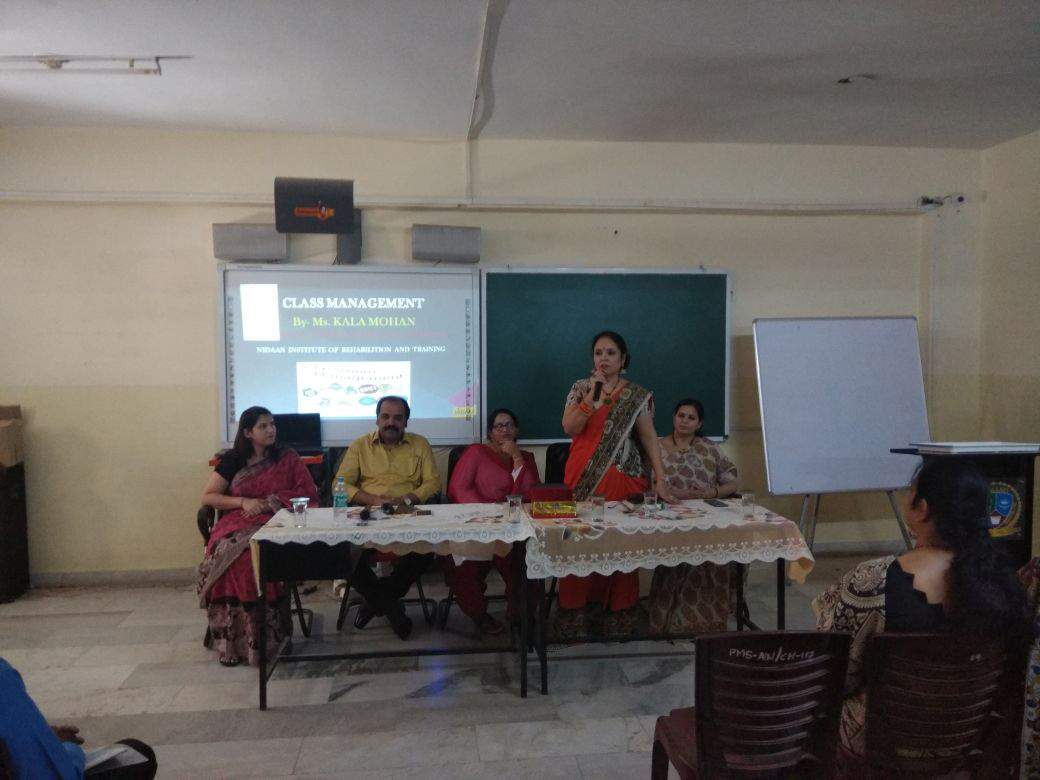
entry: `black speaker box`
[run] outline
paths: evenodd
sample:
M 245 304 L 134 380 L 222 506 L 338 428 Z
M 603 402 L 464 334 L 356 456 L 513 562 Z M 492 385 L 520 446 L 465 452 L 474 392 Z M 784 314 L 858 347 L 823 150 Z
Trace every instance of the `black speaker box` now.
M 351 232 L 354 222 L 353 180 L 316 179 L 276 177 L 274 185 L 276 228 L 279 233 L 321 233 L 338 234 Z

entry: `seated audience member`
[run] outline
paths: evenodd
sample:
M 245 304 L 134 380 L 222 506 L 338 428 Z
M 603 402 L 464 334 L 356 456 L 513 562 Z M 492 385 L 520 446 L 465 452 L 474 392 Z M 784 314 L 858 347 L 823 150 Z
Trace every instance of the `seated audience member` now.
M 1028 624 L 1025 593 L 1013 570 L 998 554 L 990 537 L 987 512 L 988 482 L 973 464 L 958 458 L 938 458 L 925 462 L 908 491 L 902 511 L 915 541 L 914 549 L 899 556 L 889 556 L 862 563 L 844 575 L 838 583 L 812 601 L 819 630 L 845 631 L 853 634 L 840 732 L 841 744 L 850 754 L 863 755 L 865 751 L 864 717 L 865 703 L 862 687 L 863 654 L 869 636 L 876 632 L 949 632 L 952 638 L 967 635 L 997 636 L 1024 631 Z
M 244 661 L 256 665 L 259 661 L 256 616 L 257 589 L 249 547 L 250 538 L 281 508 L 290 507 L 290 498 L 307 497 L 315 507 L 318 501 L 317 490 L 310 473 L 294 450 L 275 447 L 276 429 L 273 417 L 267 409 L 255 405 L 242 413 L 233 447 L 222 455 L 203 492 L 202 503 L 222 512 L 211 531 L 204 559 L 198 569 L 200 604 L 208 613 L 210 646 L 218 651 L 220 664 L 233 667 Z M 269 583 L 266 595 L 268 604 L 266 633 L 268 657 L 272 657 L 284 637 L 292 634 L 287 592 L 280 583 Z
M 724 631 L 727 626 L 730 603 L 728 566 L 705 563 L 697 566 L 683 564 L 673 567 L 658 566 L 654 572 L 649 599 L 649 623 L 651 632 L 677 634 Z M 697 399 L 687 398 L 677 404 L 673 413 L 673 430 L 670 435 L 659 439 L 664 477 L 675 499 L 715 499 L 730 496 L 737 490 L 737 468 L 714 443 L 699 434 L 704 421 L 703 405 Z
M 406 400 L 396 396 L 385 396 L 378 401 L 376 408 L 377 430 L 356 439 L 348 448 L 336 476 L 344 477 L 349 499 L 352 503 L 377 507 L 387 503 L 408 508 L 426 502 L 439 491 L 439 479 L 432 450 L 427 440 L 419 435 L 405 432 L 411 411 Z M 433 555 L 409 554 L 395 558 L 392 576 L 378 578 L 372 569 L 374 551 L 365 551 L 352 574 L 351 584 L 366 600 L 355 620 L 355 627 L 362 628 L 375 616 L 386 616 L 397 636 L 405 640 L 410 634 L 412 626 L 401 600 L 415 581 L 429 565 Z
M 71 780 L 85 776 L 86 755 L 82 747 L 83 740 L 76 726 L 49 726 L 27 691 L 19 673 L 0 657 L 0 777 L 18 780 L 33 778 L 57 778 Z M 145 760 L 129 765 L 109 769 L 109 762 L 103 762 L 96 768 L 86 772 L 86 776 L 92 778 L 122 778 L 146 780 L 155 776 L 157 767 L 155 755 L 149 746 L 137 740 L 127 739 L 119 743 L 131 748 Z
M 517 441 L 519 427 L 516 415 L 508 409 L 496 409 L 488 417 L 488 444 L 477 443 L 468 446 L 454 468 L 448 488 L 448 497 L 455 503 L 500 503 L 510 494 L 526 495 L 540 480 L 533 453 L 518 448 Z M 457 563 L 452 556 L 445 557 L 446 574 L 460 608 L 485 634 L 500 634 L 504 627 L 487 612 L 487 602 L 484 596 L 487 576 L 493 563 L 505 580 L 507 616 L 511 621 L 515 612 L 512 574 L 510 568 L 511 555 L 493 557 L 493 561 L 469 560 Z

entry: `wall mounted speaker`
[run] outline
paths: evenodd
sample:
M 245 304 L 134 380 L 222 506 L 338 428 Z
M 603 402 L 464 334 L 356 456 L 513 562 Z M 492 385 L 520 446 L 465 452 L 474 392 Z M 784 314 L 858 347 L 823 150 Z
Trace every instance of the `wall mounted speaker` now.
M 479 227 L 464 227 L 412 224 L 412 258 L 419 261 L 438 262 L 477 263 L 480 258 L 481 230 Z
M 353 180 L 316 179 L 277 177 L 274 182 L 276 229 L 283 233 L 346 233 L 352 229 L 354 214 Z
M 214 257 L 228 261 L 249 261 L 282 262 L 289 258 L 288 235 L 278 232 L 273 224 L 233 223 L 214 223 L 212 227 L 213 235 Z

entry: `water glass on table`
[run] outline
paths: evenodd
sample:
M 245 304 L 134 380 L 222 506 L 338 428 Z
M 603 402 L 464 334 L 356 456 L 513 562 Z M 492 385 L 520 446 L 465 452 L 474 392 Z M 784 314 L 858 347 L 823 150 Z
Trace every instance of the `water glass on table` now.
M 590 519 L 594 522 L 602 522 L 605 517 L 605 506 L 606 500 L 604 495 L 595 494 L 590 497 L 590 511 L 591 515 Z
M 507 496 L 507 513 L 506 518 L 508 522 L 514 523 L 518 523 L 522 521 L 523 507 L 522 509 L 523 498 L 522 494 L 511 494 Z
M 647 489 L 643 495 L 643 514 L 646 519 L 651 519 L 656 517 L 658 508 L 658 497 L 656 489 Z
M 305 497 L 290 498 L 290 500 L 293 516 L 294 526 L 297 528 L 306 528 L 307 524 L 307 508 L 309 504 L 309 498 Z
M 742 493 L 741 502 L 744 520 L 752 521 L 755 519 L 756 499 L 755 493 L 751 491 L 746 491 Z

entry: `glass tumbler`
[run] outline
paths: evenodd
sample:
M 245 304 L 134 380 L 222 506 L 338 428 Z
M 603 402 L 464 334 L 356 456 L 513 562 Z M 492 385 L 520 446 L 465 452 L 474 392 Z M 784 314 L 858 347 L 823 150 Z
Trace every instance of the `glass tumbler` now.
M 643 515 L 647 518 L 653 518 L 657 516 L 658 502 L 658 498 L 656 489 L 649 489 L 643 493 L 644 502 Z
M 507 496 L 507 522 L 518 523 L 522 520 L 523 509 L 522 506 L 524 497 L 520 494 L 511 494 Z
M 742 492 L 741 503 L 744 519 L 752 521 L 755 519 L 756 499 L 755 493 L 750 491 Z
M 602 522 L 605 517 L 605 505 L 606 501 L 605 496 L 596 494 L 590 497 L 591 520 L 594 522 Z
M 290 501 L 293 515 L 294 525 L 297 528 L 306 528 L 307 524 L 307 508 L 309 504 L 309 498 L 305 497 L 290 498 Z

